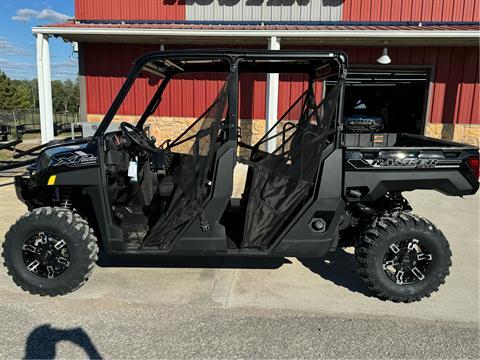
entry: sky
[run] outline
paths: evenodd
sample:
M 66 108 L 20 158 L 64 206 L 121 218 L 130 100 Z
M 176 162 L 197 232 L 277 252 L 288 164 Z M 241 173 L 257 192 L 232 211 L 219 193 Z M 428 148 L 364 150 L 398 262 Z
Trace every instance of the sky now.
M 38 25 L 61 22 L 74 17 L 74 0 L 47 0 L 43 1 L 25 0 L 0 0 L 0 69 L 13 79 L 36 79 L 36 51 L 35 38 L 31 32 L 31 28 Z M 49 38 L 50 50 L 51 74 L 52 80 L 63 80 L 76 78 L 78 73 L 78 56 L 73 51 L 72 43 L 66 43 L 61 39 Z

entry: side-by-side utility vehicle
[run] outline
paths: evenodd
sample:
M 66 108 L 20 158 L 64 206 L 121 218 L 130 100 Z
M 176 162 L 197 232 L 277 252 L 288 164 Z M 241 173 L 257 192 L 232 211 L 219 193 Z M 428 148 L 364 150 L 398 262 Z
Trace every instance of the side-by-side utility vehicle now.
M 432 222 L 413 214 L 402 192 L 429 188 L 453 196 L 472 195 L 478 190 L 479 155 L 476 147 L 417 135 L 375 132 L 354 132 L 343 126 L 343 104 L 348 58 L 341 52 L 192 50 L 149 53 L 138 59 L 94 135 L 84 139 L 53 144 L 45 148 L 24 175 L 15 177 L 16 193 L 29 209 L 7 232 L 3 246 L 3 256 L 8 272 L 18 286 L 33 294 L 54 296 L 66 294 L 80 287 L 88 278 L 96 262 L 99 246 L 109 254 L 276 257 L 320 257 L 341 246 L 354 246 L 360 276 L 377 297 L 398 302 L 416 301 L 436 291 L 449 273 L 451 253 L 447 239 Z M 293 99 L 290 106 L 260 139 L 250 142 L 258 125 L 241 128 L 239 101 L 256 104 L 262 101 L 243 85 L 243 78 L 263 82 L 267 73 L 278 73 L 303 85 L 303 89 L 292 88 L 288 96 Z M 195 102 L 195 97 L 211 100 L 203 114 L 180 129 L 178 119 L 161 117 L 161 107 Z M 142 115 L 120 123 L 119 109 L 126 111 L 126 98 L 134 93 L 136 111 L 142 94 L 149 94 Z M 189 99 L 178 85 L 185 78 L 202 80 L 202 87 Z M 235 167 L 247 169 L 241 195 L 233 197 Z M 112 122 L 120 125 L 112 131 Z

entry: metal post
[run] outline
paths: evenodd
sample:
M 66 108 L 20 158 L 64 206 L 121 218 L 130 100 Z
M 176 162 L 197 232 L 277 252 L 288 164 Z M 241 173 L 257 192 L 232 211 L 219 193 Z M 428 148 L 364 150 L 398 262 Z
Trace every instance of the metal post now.
M 86 95 L 86 76 L 85 53 L 85 47 L 83 43 L 78 43 L 78 47 L 79 77 L 79 87 L 80 97 L 79 112 L 80 122 L 87 122 L 87 118 Z
M 38 84 L 39 100 L 41 136 L 42 144 L 46 143 L 54 138 L 53 114 L 51 86 L 50 65 L 50 60 L 48 36 L 38 33 L 36 38 L 37 54 L 37 68 Z
M 16 124 L 17 126 L 16 120 L 16 116 L 15 112 L 17 108 L 14 108 L 13 113 L 13 121 L 15 132 L 17 128 Z
M 276 123 L 278 115 L 278 99 L 279 77 L 279 73 L 267 73 L 266 94 L 266 132 L 268 132 L 273 126 Z M 280 50 L 280 39 L 274 36 L 269 38 L 268 45 L 268 50 Z M 271 153 L 277 148 L 277 140 L 278 139 L 274 138 L 267 141 L 267 151 Z M 270 138 L 276 134 L 276 129 L 272 129 L 269 135 Z

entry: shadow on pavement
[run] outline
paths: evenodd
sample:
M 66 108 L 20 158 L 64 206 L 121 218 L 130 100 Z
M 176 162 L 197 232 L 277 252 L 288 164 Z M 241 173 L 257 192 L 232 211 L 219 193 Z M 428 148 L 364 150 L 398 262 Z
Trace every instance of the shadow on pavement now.
M 285 258 L 251 257 L 245 257 L 199 256 L 195 257 L 191 256 L 162 256 L 110 255 L 103 251 L 100 251 L 97 265 L 101 267 L 126 267 L 149 268 L 215 268 L 248 269 L 276 269 L 285 264 L 291 264 L 291 261 Z M 357 272 L 357 267 L 355 257 L 340 247 L 337 251 L 329 253 L 322 258 L 299 258 L 298 260 L 312 272 L 335 284 L 346 288 L 353 292 L 357 292 L 369 297 L 373 296 L 368 288 L 360 278 Z
M 321 258 L 299 258 L 298 260 L 307 268 L 314 273 L 319 275 L 323 278 L 332 282 L 337 285 L 344 287 L 353 292 L 360 293 L 368 297 L 372 297 L 372 294 L 365 283 L 361 279 L 357 272 L 357 266 L 355 256 L 347 252 L 342 248 L 338 248 L 335 252 L 331 252 Z
M 195 257 L 185 256 L 153 256 L 143 255 L 139 256 L 131 255 L 123 255 L 113 256 L 108 254 L 103 251 L 100 251 L 97 265 L 101 267 L 115 267 L 164 268 L 216 268 L 261 269 L 277 269 L 283 265 L 292 263 L 287 258 L 269 258 L 247 257 L 200 256 Z
M 56 344 L 61 341 L 67 341 L 76 345 L 84 350 L 88 358 L 93 359 L 102 359 L 102 357 L 92 342 L 90 338 L 82 328 L 75 328 L 66 330 L 53 328 L 50 324 L 45 324 L 34 329 L 28 336 L 25 351 L 25 359 L 53 359 L 56 355 Z

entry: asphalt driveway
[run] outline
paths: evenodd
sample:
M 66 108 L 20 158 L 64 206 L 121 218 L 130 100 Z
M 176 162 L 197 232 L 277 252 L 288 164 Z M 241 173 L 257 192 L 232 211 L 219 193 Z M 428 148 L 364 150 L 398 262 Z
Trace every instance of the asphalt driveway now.
M 479 197 L 452 198 L 433 192 L 415 192 L 407 195 L 416 213 L 429 218 L 441 228 L 451 243 L 453 254 L 453 267 L 445 285 L 430 298 L 414 304 L 395 304 L 373 298 L 355 272 L 355 263 L 350 249 L 341 250 L 321 260 L 295 259 L 167 258 L 151 258 L 143 259 L 102 257 L 89 282 L 75 293 L 59 298 L 41 298 L 24 293 L 12 283 L 4 268 L 0 265 L 0 358 L 36 357 L 169 358 L 382 358 L 388 357 L 415 358 L 479 358 Z M 0 240 L 8 228 L 26 209 L 16 199 L 13 187 L 5 179 L 0 181 Z

